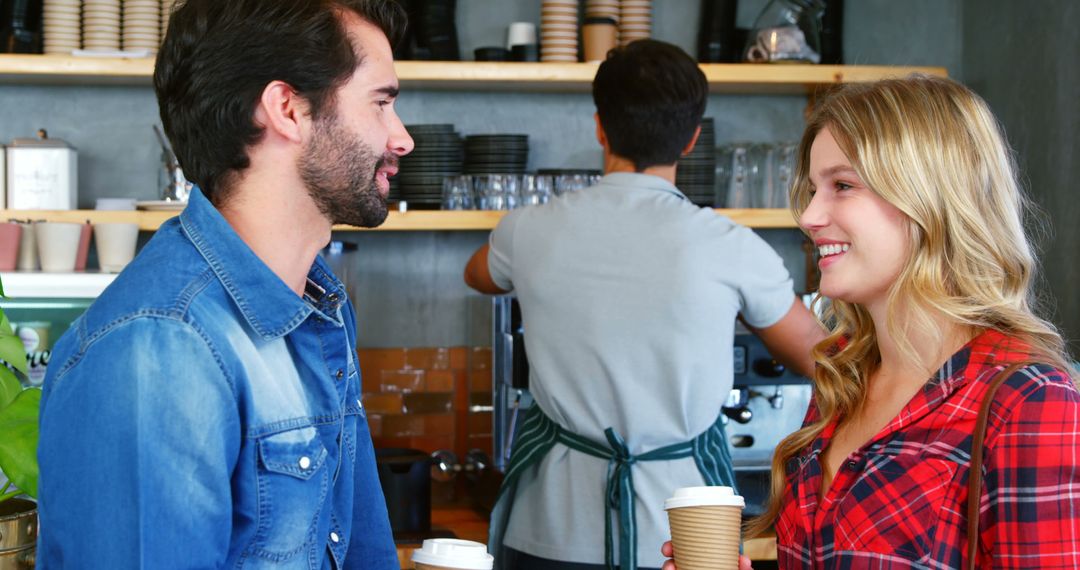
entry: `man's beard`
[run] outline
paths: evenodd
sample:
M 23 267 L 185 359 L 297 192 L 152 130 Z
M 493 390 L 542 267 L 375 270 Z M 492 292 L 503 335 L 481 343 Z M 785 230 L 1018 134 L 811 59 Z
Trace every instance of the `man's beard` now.
M 334 224 L 345 224 L 362 227 L 376 227 L 386 219 L 388 212 L 386 201 L 379 192 L 376 182 L 376 172 L 386 164 L 397 165 L 397 155 L 387 152 L 381 157 L 340 124 L 335 115 L 327 115 L 315 120 L 312 140 L 299 160 L 300 175 L 311 197 L 322 214 Z

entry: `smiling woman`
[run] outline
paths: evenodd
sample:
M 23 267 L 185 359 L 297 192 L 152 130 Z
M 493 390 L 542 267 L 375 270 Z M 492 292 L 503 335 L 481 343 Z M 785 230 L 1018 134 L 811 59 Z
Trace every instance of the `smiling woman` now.
M 818 247 L 822 294 L 833 300 L 825 315 L 831 335 L 815 348 L 814 396 L 803 427 L 779 444 L 773 462 L 773 488 L 769 511 L 750 526 L 753 533 L 775 525 L 781 568 L 833 568 L 884 564 L 891 568 L 1032 566 L 1042 568 L 1075 568 L 1080 532 L 1080 467 L 1075 451 L 1080 444 L 1080 400 L 1056 329 L 1034 314 L 1030 301 L 1036 262 L 1021 222 L 1028 205 L 1016 180 L 1014 161 L 998 125 L 985 102 L 958 82 L 921 76 L 844 87 L 815 110 L 801 143 L 792 203 L 801 226 Z M 976 419 L 984 398 L 990 403 L 982 463 L 971 465 Z M 982 493 L 969 499 L 967 483 L 981 477 Z M 988 383 L 1006 369 L 1001 389 L 988 395 Z M 966 516 L 968 501 L 977 514 L 974 521 Z M 969 522 L 980 529 L 969 537 Z

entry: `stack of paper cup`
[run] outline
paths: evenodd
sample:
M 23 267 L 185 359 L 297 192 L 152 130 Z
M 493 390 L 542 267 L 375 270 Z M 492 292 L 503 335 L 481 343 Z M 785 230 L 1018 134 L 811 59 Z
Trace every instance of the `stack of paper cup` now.
M 161 0 L 161 13 L 160 36 L 161 41 L 163 41 L 168 27 L 168 22 L 174 7 L 176 0 Z
M 491 570 L 493 566 L 493 557 L 487 553 L 486 546 L 477 542 L 455 539 L 428 539 L 423 542 L 422 548 L 413 552 L 412 559 L 416 570 Z
M 83 7 L 83 39 L 84 49 L 93 50 L 104 50 L 115 51 L 121 49 L 121 7 L 120 0 L 85 0 Z
M 619 26 L 620 24 L 620 44 L 625 45 L 633 41 L 651 37 L 651 21 L 652 11 L 651 0 L 621 0 Z
M 578 62 L 578 0 L 544 0 L 542 4 L 541 25 L 541 61 L 548 62 Z
M 585 18 L 609 18 L 613 19 L 618 23 L 620 15 L 620 0 L 586 0 L 585 13 Z
M 732 487 L 687 487 L 676 490 L 673 496 L 665 501 L 665 509 L 668 513 L 675 556 L 675 562 L 679 570 L 737 570 L 741 535 L 741 517 L 745 502 L 742 496 L 735 495 Z
M 43 7 L 43 53 L 48 54 L 69 54 L 81 48 L 81 0 L 45 0 Z
M 123 22 L 122 45 L 124 50 L 138 50 L 145 49 L 155 54 L 160 43 L 161 9 L 160 0 L 125 0 L 123 7 Z

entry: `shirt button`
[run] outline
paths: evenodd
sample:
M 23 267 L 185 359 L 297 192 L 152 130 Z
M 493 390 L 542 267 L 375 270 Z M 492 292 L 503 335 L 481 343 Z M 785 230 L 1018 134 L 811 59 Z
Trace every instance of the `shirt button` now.
M 337 302 L 339 298 L 339 297 L 336 293 L 332 293 L 328 295 L 327 299 L 329 303 L 333 304 Z
M 337 543 L 340 541 L 339 535 L 335 532 L 331 532 L 330 534 L 330 538 L 332 542 Z
M 306 456 L 302 456 L 299 460 L 298 464 L 301 469 L 305 470 L 309 468 L 311 464 L 310 458 Z
M 338 369 L 336 372 L 336 378 L 339 380 L 343 379 L 344 373 L 342 369 Z
M 857 470 L 858 468 L 858 462 L 853 460 L 852 460 L 848 462 L 848 468 L 853 471 Z

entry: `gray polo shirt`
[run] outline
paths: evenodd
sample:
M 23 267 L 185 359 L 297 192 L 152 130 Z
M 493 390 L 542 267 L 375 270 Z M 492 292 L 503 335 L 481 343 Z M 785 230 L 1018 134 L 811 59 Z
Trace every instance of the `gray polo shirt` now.
M 597 186 L 557 198 L 547 204 L 508 212 L 490 236 L 489 268 L 495 284 L 515 292 L 521 306 L 531 370 L 530 383 L 533 397 L 556 422 L 580 435 L 603 442 L 606 427 L 614 427 L 635 454 L 693 438 L 715 422 L 732 383 L 732 350 L 735 318 L 739 312 L 752 327 L 769 327 L 784 316 L 795 300 L 790 277 L 778 255 L 755 233 L 708 209 L 693 205 L 671 183 L 652 175 L 617 173 L 606 175 Z M 557 445 L 536 470 L 522 476 L 504 544 L 532 555 L 557 560 L 602 564 L 604 559 L 604 492 L 608 465 L 604 461 Z M 637 494 L 638 561 L 642 567 L 659 567 L 663 561 L 658 548 L 670 535 L 663 502 L 678 487 L 704 484 L 692 459 L 636 463 L 632 471 Z

